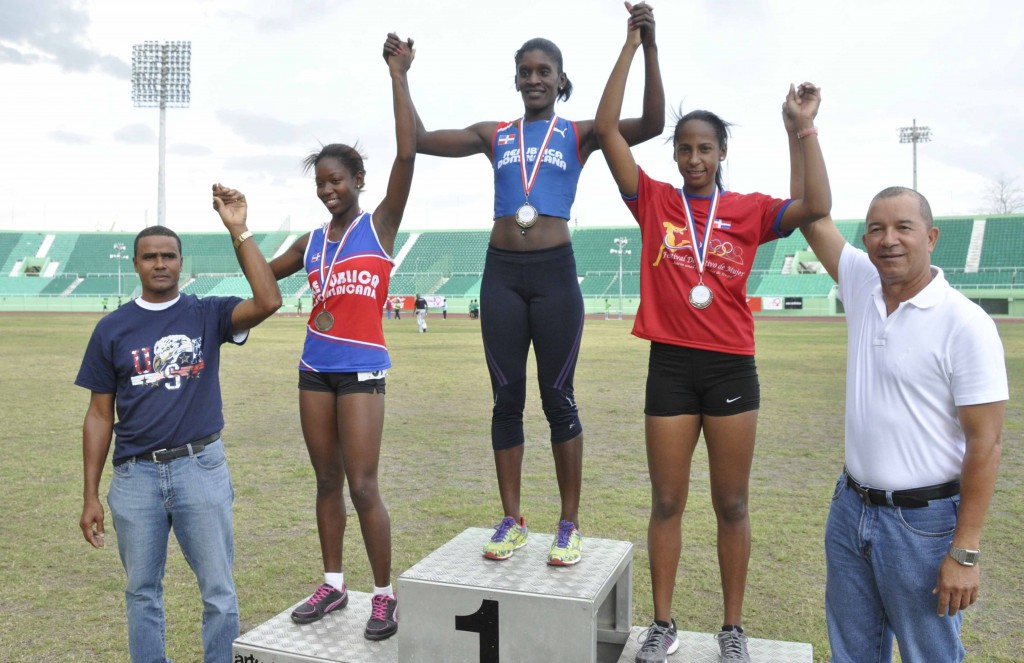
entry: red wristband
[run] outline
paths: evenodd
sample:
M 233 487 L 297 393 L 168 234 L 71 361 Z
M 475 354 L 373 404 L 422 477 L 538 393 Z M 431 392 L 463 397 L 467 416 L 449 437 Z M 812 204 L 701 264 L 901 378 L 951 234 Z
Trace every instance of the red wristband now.
M 797 136 L 798 139 L 802 139 L 807 137 L 811 135 L 817 135 L 818 131 L 817 127 L 812 126 L 798 131 Z

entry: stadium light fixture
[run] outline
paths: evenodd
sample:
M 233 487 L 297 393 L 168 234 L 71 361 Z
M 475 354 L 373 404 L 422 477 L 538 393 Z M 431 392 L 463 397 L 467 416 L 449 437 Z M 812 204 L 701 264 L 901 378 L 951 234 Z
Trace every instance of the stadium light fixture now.
M 902 127 L 899 129 L 900 135 L 900 144 L 912 143 L 913 147 L 913 189 L 917 192 L 917 143 L 922 142 L 931 142 L 931 131 L 929 127 L 920 127 L 916 125 L 916 117 L 910 127 Z
M 131 257 L 126 253 L 126 246 L 123 242 L 118 242 L 113 245 L 114 253 L 110 254 L 109 258 L 117 260 L 118 280 L 118 300 L 120 304 L 122 296 L 122 272 L 121 268 L 122 260 L 127 260 Z
M 165 42 L 147 41 L 133 46 L 132 57 L 132 99 L 135 107 L 158 107 L 160 111 L 158 163 L 158 188 L 157 225 L 165 226 L 165 154 L 166 132 L 166 107 L 188 108 L 190 100 L 191 63 L 191 41 L 173 41 Z
M 618 272 L 619 292 L 618 319 L 622 320 L 623 302 L 623 286 L 622 282 L 623 274 L 623 255 L 630 255 L 632 251 L 624 248 L 628 243 L 628 238 L 624 237 L 618 237 L 613 240 L 617 247 L 610 250 L 610 254 L 617 254 L 619 258 L 619 268 Z

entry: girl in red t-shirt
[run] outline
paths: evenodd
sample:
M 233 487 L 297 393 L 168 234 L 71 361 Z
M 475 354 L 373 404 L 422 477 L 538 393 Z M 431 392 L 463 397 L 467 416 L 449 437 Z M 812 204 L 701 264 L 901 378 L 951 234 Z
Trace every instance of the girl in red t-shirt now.
M 790 88 L 783 109 L 788 126 L 794 126 L 800 143 L 793 156 L 802 160 L 803 182 L 794 182 L 794 189 L 804 191 L 803 198 L 788 200 L 723 191 L 720 165 L 727 153 L 728 124 L 709 111 L 693 111 L 676 123 L 673 139 L 674 157 L 683 180 L 682 189 L 651 179 L 639 169 L 618 127 L 627 76 L 634 54 L 654 23 L 636 23 L 631 15 L 626 42 L 609 78 L 595 120 L 595 131 L 613 177 L 640 226 L 642 239 L 641 307 L 633 333 L 652 342 L 645 405 L 646 444 L 652 488 L 652 507 L 648 536 L 655 618 L 636 661 L 661 661 L 679 645 L 671 615 L 672 597 L 681 548 L 681 520 L 687 497 L 692 456 L 702 430 L 708 447 L 712 501 L 718 524 L 718 550 L 724 602 L 724 623 L 718 638 L 724 661 L 750 661 L 740 622 L 750 548 L 750 528 L 747 501 L 759 403 L 759 387 L 753 354 L 753 319 L 745 303 L 746 282 L 757 246 L 829 214 L 831 206 L 830 188 L 813 121 L 820 103 L 819 89 L 807 83 Z

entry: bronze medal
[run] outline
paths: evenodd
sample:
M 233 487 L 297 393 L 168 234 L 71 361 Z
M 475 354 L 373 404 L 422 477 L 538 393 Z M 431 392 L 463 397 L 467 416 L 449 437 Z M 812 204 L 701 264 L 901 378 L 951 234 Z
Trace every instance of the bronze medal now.
M 323 310 L 316 315 L 314 319 L 314 325 L 318 331 L 325 332 L 329 331 L 334 326 L 334 317 L 330 312 Z

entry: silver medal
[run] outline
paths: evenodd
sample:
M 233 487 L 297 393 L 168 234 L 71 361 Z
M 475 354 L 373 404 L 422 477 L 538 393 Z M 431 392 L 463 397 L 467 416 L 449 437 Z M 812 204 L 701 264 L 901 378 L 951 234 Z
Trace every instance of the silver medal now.
M 689 294 L 689 302 L 695 309 L 704 309 L 711 305 L 713 298 L 713 294 L 710 288 L 701 283 L 692 288 Z

